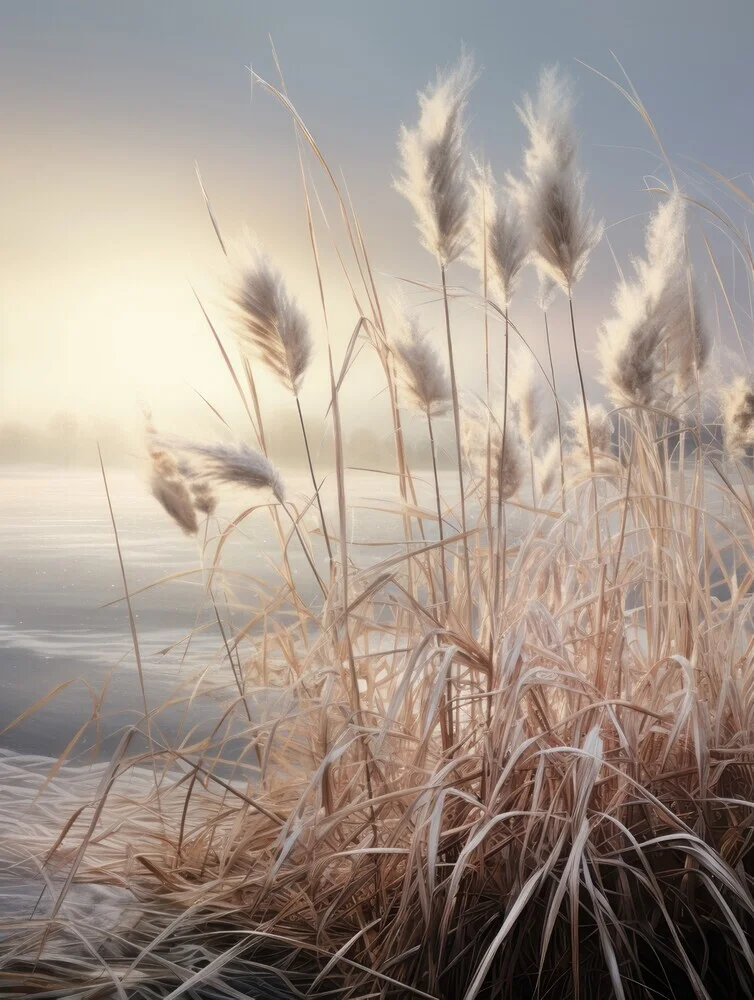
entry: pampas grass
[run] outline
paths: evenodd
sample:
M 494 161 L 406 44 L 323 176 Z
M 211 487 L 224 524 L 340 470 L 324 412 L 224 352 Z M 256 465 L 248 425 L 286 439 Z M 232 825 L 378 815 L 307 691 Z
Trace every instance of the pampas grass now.
M 683 196 L 676 189 L 657 208 L 646 230 L 646 256 L 634 261 L 635 278 L 620 281 L 614 300 L 615 316 L 606 322 L 598 346 L 604 380 L 610 395 L 616 405 L 671 407 L 685 396 L 694 385 L 708 355 L 708 344 L 686 248 L 686 211 Z
M 463 53 L 454 68 L 438 75 L 436 82 L 418 95 L 420 113 L 418 125 L 413 128 L 401 127 L 399 149 L 402 173 L 395 183 L 396 189 L 408 199 L 416 214 L 416 222 L 423 246 L 445 267 L 457 260 L 466 250 L 469 240 L 467 229 L 469 199 L 463 143 L 465 128 L 464 116 L 470 92 L 475 80 L 474 59 L 467 53 Z
M 481 274 L 488 274 L 488 293 L 503 311 L 507 310 L 515 293 L 520 273 L 527 259 L 529 248 L 520 207 L 513 191 L 509 188 L 502 188 L 496 183 L 490 166 L 478 162 L 472 184 L 474 196 L 473 235 L 470 258 Z
M 450 375 L 415 322 L 389 337 L 357 217 L 289 99 L 273 88 L 334 189 L 353 255 L 355 330 L 340 362 L 337 341 L 328 344 L 339 535 L 327 582 L 271 458 L 248 447 L 151 437 L 152 466 L 163 482 L 184 484 L 193 511 L 225 483 L 271 498 L 218 524 L 211 578 L 229 588 L 240 578 L 255 595 L 222 628 L 237 693 L 208 669 L 181 688 L 171 707 L 222 698 L 214 728 L 171 738 L 143 697 L 148 749 L 138 753 L 130 728 L 109 765 L 88 769 L 24 759 L 16 766 L 0 752 L 0 875 L 35 867 L 58 893 L 51 909 L 0 921 L 0 992 L 9 997 L 141 1000 L 313 996 L 438 1000 L 581 1000 L 744 997 L 754 993 L 754 619 L 754 521 L 749 470 L 726 462 L 702 434 L 700 377 L 706 353 L 701 303 L 691 274 L 682 193 L 672 190 L 656 210 L 635 275 L 619 289 L 615 317 L 602 329 L 601 371 L 617 414 L 582 392 L 567 435 L 569 478 L 562 476 L 561 433 L 545 444 L 533 384 L 513 355 L 509 398 L 458 408 L 444 267 L 459 258 L 468 235 L 466 176 L 461 169 L 463 120 L 472 74 L 468 59 L 420 97 L 420 126 L 403 136 L 404 166 L 423 241 L 441 264 Z M 584 208 L 571 116 L 573 96 L 560 75 L 547 72 L 536 100 L 521 106 L 530 139 L 525 164 L 539 269 L 569 295 L 599 231 Z M 401 537 L 369 538 L 369 558 L 350 538 L 340 393 L 361 336 L 383 363 L 395 433 Z M 462 492 L 427 505 L 405 458 L 397 400 L 433 420 L 447 408 L 448 392 L 470 471 L 468 509 Z M 298 391 L 309 355 L 286 348 L 305 328 L 278 281 L 266 279 L 243 303 L 246 345 L 265 358 L 287 393 Z M 258 554 L 250 550 L 248 573 L 223 565 L 222 548 L 262 506 L 287 512 L 320 588 L 312 597 L 299 586 L 280 531 L 281 583 L 272 589 L 258 579 Z M 128 888 L 139 918 L 93 930 L 64 903 L 73 880 Z M 721 393 L 727 457 L 736 460 L 752 442 L 754 392 L 747 372 Z M 436 601 L 437 556 L 462 550 L 465 564 L 442 558 L 444 601 Z M 261 428 L 254 384 L 233 380 Z M 524 502 L 533 455 L 537 503 Z M 678 425 L 680 448 L 669 448 L 668 416 Z M 290 323 L 283 336 L 272 313 Z M 685 397 L 697 397 L 693 421 Z
M 216 483 L 233 485 L 254 490 L 270 490 L 276 499 L 284 504 L 285 499 L 285 489 L 281 475 L 268 458 L 246 444 L 201 443 L 172 437 L 169 442 L 173 448 L 194 456 L 198 465 L 198 474 Z
M 445 538 L 437 461 L 433 417 L 443 416 L 451 406 L 452 395 L 450 381 L 436 351 L 419 325 L 417 317 L 398 306 L 397 311 L 401 332 L 393 345 L 393 351 L 397 359 L 399 371 L 409 404 L 420 411 L 426 417 L 435 489 L 438 531 L 441 543 Z M 441 565 L 443 592 L 446 606 L 449 598 L 444 548 L 441 552 Z
M 456 66 L 445 73 L 439 73 L 435 84 L 419 94 L 420 118 L 415 129 L 401 128 L 399 143 L 402 176 L 396 183 L 397 190 L 406 197 L 414 209 L 423 245 L 438 260 L 442 288 L 455 434 L 466 589 L 471 592 L 471 578 L 461 444 L 461 420 L 448 301 L 447 268 L 467 250 L 470 238 L 468 227 L 470 201 L 463 145 L 465 125 L 464 116 L 468 97 L 475 80 L 473 59 L 464 51 Z
M 280 271 L 258 245 L 249 244 L 241 252 L 244 262 L 234 267 L 233 278 L 227 287 L 231 318 L 241 349 L 264 364 L 285 388 L 297 396 L 311 360 L 312 342 L 308 321 L 297 301 L 288 290 Z
M 445 415 L 451 407 L 451 390 L 448 375 L 426 332 L 422 330 L 417 316 L 399 307 L 397 311 L 400 331 L 392 346 L 398 364 L 401 381 L 405 391 L 408 404 L 430 418 Z
M 721 399 L 726 450 L 733 459 L 739 459 L 745 456 L 747 448 L 754 446 L 754 385 L 751 380 L 738 375 L 721 391 Z
M 570 296 L 575 285 L 584 274 L 590 254 L 601 238 L 603 225 L 595 221 L 593 211 L 585 205 L 585 178 L 577 164 L 577 142 L 571 121 L 574 104 L 572 82 L 556 66 L 542 71 L 536 100 L 525 94 L 518 113 L 527 130 L 529 143 L 524 160 L 525 181 L 515 186 L 531 234 L 532 248 L 538 270 Z

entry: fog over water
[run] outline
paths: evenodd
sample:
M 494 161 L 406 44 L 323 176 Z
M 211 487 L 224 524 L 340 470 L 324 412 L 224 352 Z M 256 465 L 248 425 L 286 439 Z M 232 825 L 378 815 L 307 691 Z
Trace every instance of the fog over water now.
M 0 583 L 0 730 L 55 687 L 78 677 L 38 710 L 0 737 L 0 746 L 26 753 L 57 755 L 92 714 L 93 701 L 106 685 L 100 728 L 100 758 L 113 750 L 122 726 L 140 720 L 142 701 L 116 549 L 102 477 L 98 470 L 4 467 L 0 498 L 0 544 L 4 559 Z M 113 470 L 108 479 L 134 612 L 150 707 L 162 703 L 199 671 L 210 666 L 213 680 L 232 691 L 233 678 L 211 603 L 202 601 L 200 543 L 182 534 L 151 496 L 137 471 Z M 239 575 L 248 574 L 269 588 L 279 582 L 280 550 L 269 513 L 263 507 L 249 516 L 223 550 L 223 566 L 232 570 L 236 605 L 220 584 L 214 588 L 220 614 L 230 635 L 248 619 L 243 607 L 254 604 L 256 583 Z M 355 472 L 348 475 L 353 508 L 349 514 L 349 531 L 355 555 L 362 565 L 392 552 L 391 547 L 359 547 L 359 541 L 399 537 L 401 518 L 372 508 L 397 509 L 398 490 L 393 476 Z M 294 537 L 288 551 L 298 587 L 308 600 L 315 596 L 311 572 Z M 224 496 L 217 513 L 222 527 L 252 503 L 264 502 L 262 495 L 232 493 Z M 299 473 L 285 473 L 290 500 L 302 509 L 308 481 Z M 180 730 L 184 704 L 159 715 L 158 722 L 170 738 Z M 98 734 L 93 724 L 80 736 L 72 757 L 89 760 Z M 204 698 L 192 705 L 189 719 L 216 719 L 220 709 L 217 701 Z M 337 523 L 333 481 L 324 486 L 325 507 L 332 525 Z M 312 535 L 321 566 L 327 565 L 322 540 Z M 453 473 L 442 477 L 449 497 L 453 497 Z M 177 574 L 183 574 L 138 594 L 140 588 Z M 254 651 L 251 641 L 239 647 L 242 657 Z M 420 472 L 416 482 L 420 491 L 430 487 Z M 209 527 L 210 553 L 216 522 Z

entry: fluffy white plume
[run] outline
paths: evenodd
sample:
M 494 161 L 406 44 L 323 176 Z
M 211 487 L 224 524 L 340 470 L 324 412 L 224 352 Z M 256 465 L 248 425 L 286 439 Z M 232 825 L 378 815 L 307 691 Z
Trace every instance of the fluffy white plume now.
M 473 60 L 465 51 L 454 68 L 438 75 L 436 82 L 418 95 L 420 112 L 418 125 L 411 129 L 402 126 L 399 141 L 402 175 L 395 183 L 396 189 L 408 199 L 415 211 L 423 245 L 445 265 L 457 259 L 468 246 L 467 221 L 469 200 L 465 167 L 463 161 L 464 115 L 469 93 L 475 80 Z
M 515 406 L 520 433 L 524 442 L 531 443 L 540 423 L 539 391 L 535 378 L 534 367 L 530 352 L 518 343 L 511 349 L 509 358 L 510 372 L 508 385 L 509 399 Z
M 194 501 L 192 497 L 184 475 L 177 460 L 170 450 L 160 443 L 150 416 L 148 414 L 146 424 L 147 448 L 151 464 L 150 479 L 150 490 L 155 499 L 186 534 L 196 534 L 198 527 Z
M 686 240 L 685 202 L 679 192 L 675 191 L 658 207 L 647 228 L 645 240 L 645 258 L 634 261 L 635 278 L 621 282 L 614 298 L 615 315 L 605 323 L 598 345 L 603 380 L 615 405 L 635 404 L 667 406 L 672 397 L 684 396 L 692 386 L 708 355 L 708 339 L 704 327 L 688 260 Z
M 402 383 L 406 391 L 408 401 L 413 407 L 430 416 L 439 416 L 448 411 L 451 399 L 451 388 L 449 378 L 437 352 L 420 326 L 417 316 L 398 307 L 396 311 L 400 330 L 399 336 L 392 345 Z
M 488 439 L 489 433 L 491 468 L 491 490 L 505 500 L 517 493 L 523 483 L 525 475 L 525 464 L 520 436 L 509 411 L 503 447 L 503 427 L 502 404 L 498 404 L 489 411 L 482 405 L 465 409 L 462 415 L 462 445 L 467 462 L 473 474 L 486 479 Z
M 525 181 L 511 181 L 511 185 L 521 205 L 531 237 L 535 263 L 539 271 L 554 282 L 568 295 L 583 274 L 590 255 L 602 236 L 603 224 L 595 222 L 592 209 L 586 206 L 584 196 L 585 178 L 577 163 L 577 143 L 571 120 L 574 102 L 571 81 L 555 67 L 549 67 L 541 75 L 536 102 L 526 95 L 518 112 L 528 132 L 529 144 L 524 157 Z
M 550 307 L 557 292 L 557 285 L 548 275 L 539 270 L 538 273 L 538 287 L 536 297 L 536 301 L 539 308 L 545 313 Z
M 561 457 L 559 441 L 557 437 L 553 437 L 543 452 L 535 458 L 535 473 L 540 497 L 545 497 L 560 481 L 560 465 Z
M 270 489 L 280 502 L 284 502 L 285 492 L 284 485 L 279 472 L 268 458 L 245 444 L 232 445 L 220 443 L 202 444 L 178 438 L 168 438 L 165 443 L 176 450 L 196 456 L 198 466 L 195 475 L 216 482 L 242 486 L 253 489 Z
M 747 447 L 754 446 L 754 381 L 738 375 L 721 393 L 721 400 L 726 449 L 731 458 L 737 459 L 743 457 Z
M 234 266 L 234 273 L 228 288 L 228 297 L 231 304 L 231 317 L 241 350 L 260 359 L 290 391 L 297 395 L 311 359 L 312 343 L 308 320 L 296 300 L 287 290 L 282 275 L 266 254 L 257 245 L 249 244 L 242 251 L 243 263 Z
M 612 453 L 612 441 L 613 425 L 612 420 L 605 408 L 600 404 L 590 404 L 588 407 L 589 425 L 593 450 L 597 453 L 608 454 Z M 572 431 L 576 451 L 588 456 L 589 448 L 586 421 L 582 401 L 578 400 L 571 405 L 569 424 Z
M 483 275 L 486 265 L 490 296 L 505 310 L 509 305 L 517 286 L 519 274 L 527 259 L 528 248 L 519 201 L 511 190 L 497 184 L 489 166 L 477 163 L 472 186 L 473 194 L 472 236 L 470 257 L 472 263 Z

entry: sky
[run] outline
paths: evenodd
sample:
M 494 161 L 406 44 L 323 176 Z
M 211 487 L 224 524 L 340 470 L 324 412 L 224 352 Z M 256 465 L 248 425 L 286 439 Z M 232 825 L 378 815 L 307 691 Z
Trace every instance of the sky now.
M 418 244 L 410 206 L 394 191 L 397 128 L 416 119 L 416 93 L 467 46 L 483 70 L 470 101 L 469 147 L 483 152 L 499 175 L 520 165 L 523 130 L 513 107 L 523 91 L 534 90 L 541 67 L 556 61 L 574 74 L 580 99 L 576 114 L 590 200 L 609 228 L 574 299 L 590 390 L 597 393 L 593 346 L 620 267 L 641 249 L 642 227 L 655 201 L 646 191 L 661 168 L 652 138 L 636 110 L 593 69 L 618 79 L 617 56 L 643 99 L 688 191 L 696 196 L 706 163 L 751 191 L 754 139 L 751 121 L 751 39 L 754 35 L 752 0 L 558 0 L 450 2 L 446 0 L 330 0 L 318 3 L 251 0 L 0 0 L 0 101 L 5 140 L 0 158 L 0 420 L 45 425 L 67 411 L 85 423 L 106 419 L 130 427 L 148 406 L 170 430 L 216 421 L 197 391 L 234 423 L 242 418 L 232 383 L 196 301 L 198 294 L 224 337 L 228 329 L 222 302 L 223 258 L 208 220 L 194 170 L 198 163 L 224 236 L 231 243 L 251 231 L 274 258 L 311 316 L 318 351 L 301 396 L 306 410 L 321 418 L 327 404 L 326 350 L 291 118 L 259 85 L 251 89 L 249 68 L 276 81 L 270 36 L 279 54 L 289 94 L 333 168 L 346 179 L 385 298 L 400 287 L 441 343 L 436 297 L 401 280 L 436 283 L 436 264 Z M 309 159 L 326 283 L 334 357 L 338 365 L 357 317 L 332 244 L 344 237 L 321 170 Z M 349 420 L 374 423 L 385 398 L 374 360 L 363 350 L 342 392 Z M 460 383 L 471 390 L 480 386 L 481 318 L 468 304 L 457 303 L 453 315 Z M 575 393 L 576 381 L 563 301 L 551 316 L 557 369 L 564 393 Z M 540 357 L 543 350 L 541 321 L 526 283 L 511 315 Z M 281 389 L 261 375 L 262 402 L 272 414 L 291 404 Z M 460 287 L 477 288 L 477 277 L 467 265 L 457 264 L 449 279 Z M 741 323 L 748 306 L 742 281 L 730 295 Z M 719 289 L 709 282 L 707 308 L 719 319 Z M 494 329 L 495 372 L 499 374 L 500 330 Z M 730 249 L 717 244 L 734 281 Z M 315 200 L 320 194 L 329 230 Z

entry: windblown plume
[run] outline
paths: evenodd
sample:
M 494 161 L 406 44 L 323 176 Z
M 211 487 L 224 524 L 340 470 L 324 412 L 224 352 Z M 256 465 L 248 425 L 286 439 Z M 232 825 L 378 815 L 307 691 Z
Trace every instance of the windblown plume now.
M 448 375 L 437 352 L 420 326 L 417 317 L 412 313 L 397 309 L 400 334 L 392 346 L 398 365 L 402 383 L 405 387 L 409 403 L 417 409 L 431 417 L 443 415 L 449 409 L 451 397 L 451 389 Z
M 257 246 L 251 245 L 245 249 L 246 261 L 237 269 L 228 289 L 228 296 L 231 306 L 231 315 L 240 349 L 260 359 L 293 395 L 298 395 L 302 381 L 311 360 L 312 343 L 308 320 L 296 300 L 287 290 L 281 274 L 271 261 Z
M 202 444 L 178 438 L 170 438 L 166 443 L 176 450 L 196 456 L 199 464 L 196 473 L 197 477 L 216 482 L 241 486 L 252 489 L 269 489 L 280 502 L 284 502 L 285 491 L 283 482 L 279 472 L 268 458 L 245 444 L 233 445 L 220 443 Z
M 183 480 L 165 477 L 155 466 L 150 481 L 150 488 L 153 496 L 186 534 L 196 534 L 198 530 L 198 525 L 195 511 L 191 495 Z
M 526 261 L 528 249 L 519 203 L 510 188 L 502 189 L 496 182 L 489 166 L 477 163 L 472 186 L 473 192 L 473 215 L 472 219 L 473 237 L 471 244 L 471 263 L 483 274 L 486 265 L 491 296 L 503 310 L 508 308 L 517 286 L 519 273 Z
M 163 508 L 186 534 L 196 534 L 198 526 L 194 504 L 184 476 L 174 455 L 159 442 L 151 417 L 147 416 L 146 429 L 148 454 L 151 462 L 150 491 Z
M 198 475 L 196 470 L 187 460 L 182 460 L 178 467 L 181 474 L 188 486 L 193 504 L 196 510 L 208 517 L 214 513 L 217 507 L 217 499 L 212 490 L 209 482 Z
M 560 444 L 557 437 L 553 437 L 543 452 L 535 458 L 535 473 L 540 497 L 545 497 L 560 480 L 560 463 L 561 459 Z
M 586 207 L 584 199 L 585 177 L 577 165 L 577 139 L 570 120 L 574 103 L 571 81 L 555 67 L 549 67 L 541 75 L 536 103 L 526 95 L 517 111 L 528 132 L 529 144 L 524 157 L 525 181 L 511 181 L 530 231 L 535 263 L 539 271 L 551 279 L 568 295 L 583 274 L 591 252 L 600 240 L 604 224 L 595 222 L 592 209 Z
M 557 291 L 557 285 L 549 276 L 541 271 L 538 271 L 538 287 L 536 297 L 536 302 L 541 311 L 546 312 L 551 306 Z
M 594 452 L 609 455 L 612 451 L 612 441 L 613 425 L 612 420 L 605 408 L 600 404 L 590 404 L 588 408 L 589 423 L 592 445 Z M 581 399 L 571 405 L 569 424 L 572 431 L 576 452 L 588 457 L 589 449 L 586 420 Z
M 462 443 L 467 462 L 472 473 L 481 478 L 486 478 L 488 438 L 489 432 L 491 467 L 491 488 L 504 501 L 518 492 L 524 482 L 525 466 L 520 436 L 509 414 L 503 443 L 502 405 L 498 404 L 491 413 L 481 405 L 463 411 L 462 430 Z
M 469 93 L 475 80 L 473 59 L 464 51 L 456 66 L 450 71 L 438 74 L 436 82 L 418 95 L 420 114 L 418 125 L 411 129 L 402 126 L 399 141 L 402 175 L 395 183 L 396 190 L 407 198 L 416 213 L 418 227 L 423 245 L 446 266 L 462 255 L 468 244 L 466 228 L 469 202 L 463 158 L 464 114 Z
M 686 244 L 685 202 L 679 192 L 675 191 L 658 208 L 647 228 L 645 240 L 646 256 L 634 262 L 635 279 L 621 281 L 614 299 L 615 316 L 605 323 L 598 345 L 603 380 L 615 405 L 666 406 L 672 396 L 685 395 L 708 358 L 708 344 L 688 259 Z
M 516 408 L 519 429 L 523 442 L 532 442 L 540 421 L 539 396 L 531 354 L 527 349 L 517 344 L 510 352 L 509 398 Z
M 738 459 L 745 455 L 747 447 L 754 446 L 754 381 L 738 375 L 721 393 L 721 397 L 725 446 L 731 458 Z

